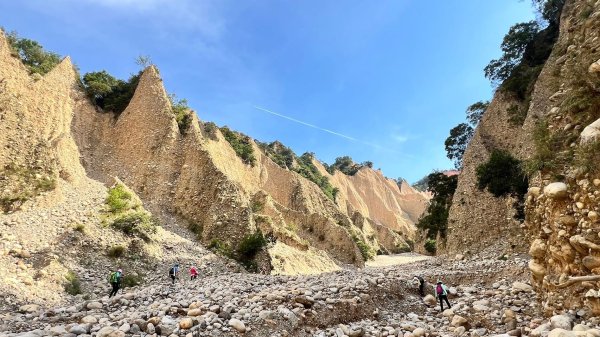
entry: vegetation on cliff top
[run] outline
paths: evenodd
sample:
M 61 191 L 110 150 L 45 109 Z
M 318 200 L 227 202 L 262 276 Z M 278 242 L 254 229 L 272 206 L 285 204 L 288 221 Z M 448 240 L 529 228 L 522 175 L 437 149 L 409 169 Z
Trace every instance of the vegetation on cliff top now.
M 36 41 L 24 38 L 20 38 L 16 32 L 14 31 L 6 33 L 7 40 L 14 56 L 18 57 L 29 70 L 31 74 L 35 74 L 44 75 L 54 68 L 60 62 L 61 56 L 58 54 L 45 50 L 42 45 Z M 4 31 L 5 30 L 0 27 L 0 30 Z
M 256 158 L 254 154 L 254 150 L 252 146 L 251 139 L 246 135 L 233 131 L 226 126 L 220 127 L 220 129 L 224 137 L 230 144 L 233 149 L 239 158 L 241 158 L 244 163 L 253 166 L 256 164 Z
M 126 81 L 115 78 L 106 71 L 103 70 L 98 72 L 93 72 L 87 73 L 83 76 L 82 81 L 85 90 L 91 100 L 104 111 L 108 112 L 112 112 L 118 115 L 125 110 L 133 96 L 141 75 L 141 71 L 131 77 Z
M 339 190 L 331 185 L 327 177 L 320 173 L 318 169 L 313 163 L 314 157 L 314 153 L 305 153 L 299 157 L 288 147 L 277 141 L 270 143 L 265 143 L 257 142 L 257 144 L 264 153 L 280 167 L 288 169 L 297 173 L 316 184 L 328 198 L 335 202 L 338 191 Z
M 336 158 L 334 163 L 330 165 L 325 165 L 326 169 L 329 173 L 333 175 L 336 170 L 341 172 L 346 175 L 352 176 L 356 174 L 358 171 L 364 167 L 372 168 L 374 164 L 370 161 L 366 161 L 360 164 L 354 162 L 350 156 L 343 156 Z

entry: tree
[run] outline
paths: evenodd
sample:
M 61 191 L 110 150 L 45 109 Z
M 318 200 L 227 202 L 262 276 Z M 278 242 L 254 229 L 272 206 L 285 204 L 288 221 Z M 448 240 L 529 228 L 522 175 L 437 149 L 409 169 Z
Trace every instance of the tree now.
M 7 35 L 7 39 L 11 47 L 24 64 L 26 65 L 31 73 L 36 73 L 43 75 L 47 73 L 55 67 L 60 61 L 60 55 L 47 51 L 36 41 L 24 38 L 19 38 L 17 32 L 12 32 Z
M 371 161 L 363 161 L 365 162 L 361 163 L 361 166 L 371 168 L 373 168 L 373 162 Z
M 87 93 L 90 98 L 94 100 L 97 105 L 102 107 L 104 105 L 103 102 L 104 97 L 112 91 L 114 87 L 118 85 L 120 80 L 117 79 L 104 70 L 98 72 L 94 72 L 86 73 L 83 77 L 83 82 Z
M 479 101 L 467 107 L 466 113 L 468 121 L 474 126 L 477 126 L 483 115 L 489 106 L 490 102 L 488 101 Z
M 450 130 L 450 135 L 445 141 L 445 148 L 449 159 L 453 160 L 456 168 L 462 167 L 462 159 L 467 146 L 471 139 L 474 131 L 472 127 L 466 123 L 462 123 Z
M 489 79 L 496 85 L 500 84 L 505 80 L 510 77 L 514 70 L 519 64 L 528 45 L 532 43 L 540 30 L 538 23 L 533 21 L 513 25 L 505 36 L 501 45 L 503 55 L 498 59 L 492 60 L 484 69 L 485 76 Z
M 136 58 L 135 63 L 138 65 L 142 67 L 142 69 L 143 69 L 153 64 L 153 63 L 150 57 L 149 56 L 141 55 L 140 55 Z
M 438 233 L 444 237 L 446 233 L 449 210 L 452 203 L 452 199 L 457 186 L 458 179 L 458 175 L 448 176 L 441 172 L 433 172 L 426 177 L 428 184 L 428 189 L 433 195 L 424 216 L 420 218 L 416 226 L 421 229 L 427 231 L 427 237 L 434 240 Z
M 533 0 L 533 3 L 537 11 L 541 14 L 543 19 L 547 21 L 551 25 L 558 25 L 560 22 L 560 16 L 566 0 Z

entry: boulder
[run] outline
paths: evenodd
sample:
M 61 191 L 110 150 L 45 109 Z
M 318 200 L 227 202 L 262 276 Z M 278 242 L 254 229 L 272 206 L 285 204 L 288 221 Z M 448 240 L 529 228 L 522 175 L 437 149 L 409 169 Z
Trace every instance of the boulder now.
M 72 326 L 71 326 L 69 330 L 69 334 L 70 333 L 77 335 L 87 334 L 89 331 L 89 325 L 83 324 L 76 324 Z
M 238 331 L 242 333 L 246 331 L 246 328 L 244 323 L 237 319 L 233 318 L 229 320 L 228 325 Z
M 102 309 L 103 306 L 102 303 L 95 301 L 91 302 L 89 302 L 86 306 L 87 309 L 89 310 Z
M 81 319 L 81 323 L 88 324 L 94 324 L 98 322 L 97 318 L 96 317 L 91 315 L 87 315 Z
M 551 183 L 545 187 L 544 188 L 544 194 L 553 199 L 558 199 L 566 197 L 568 195 L 568 191 L 567 193 L 568 188 L 566 184 L 562 182 L 553 182 L 555 183 Z
M 569 316 L 565 315 L 556 315 L 551 317 L 550 322 L 552 330 L 553 329 L 558 329 L 571 330 L 572 326 L 572 320 Z
M 519 282 L 514 282 L 512 286 L 512 290 L 515 292 L 529 292 L 533 291 L 533 287 L 532 286 L 525 283 Z
M 36 304 L 26 304 L 28 305 L 23 305 L 19 307 L 19 312 L 24 313 L 34 313 L 40 310 L 40 306 Z
M 432 295 L 428 294 L 423 299 L 424 302 L 429 305 L 436 305 L 437 303 L 437 302 L 436 298 Z
M 547 337 L 577 337 L 577 334 L 574 332 L 568 330 L 558 328 L 551 330 Z
M 585 256 L 582 260 L 583 265 L 589 270 L 591 270 L 600 267 L 600 257 L 591 255 L 587 255 L 589 256 Z
M 412 332 L 413 336 L 418 337 L 422 337 L 426 335 L 426 330 L 420 327 L 415 329 Z
M 459 315 L 455 315 L 452 319 L 451 324 L 449 325 L 456 327 L 462 326 L 466 326 L 468 323 L 467 319 Z
M 180 329 L 189 329 L 193 327 L 193 322 L 192 318 L 188 318 L 190 317 L 186 318 L 185 318 L 180 321 L 179 324 Z
M 187 315 L 190 316 L 198 316 L 202 315 L 202 310 L 198 308 L 194 309 L 192 309 L 188 310 Z

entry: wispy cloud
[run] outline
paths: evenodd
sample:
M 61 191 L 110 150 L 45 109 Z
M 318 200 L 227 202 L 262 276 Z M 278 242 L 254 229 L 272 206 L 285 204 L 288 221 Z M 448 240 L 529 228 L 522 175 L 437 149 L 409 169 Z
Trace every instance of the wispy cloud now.
M 403 143 L 409 140 L 409 137 L 407 135 L 399 134 L 392 134 L 391 138 L 397 142 L 399 143 Z
M 370 142 L 364 141 L 348 135 L 333 131 L 329 129 L 322 127 L 306 122 L 299 120 L 295 118 L 278 113 L 271 110 L 256 106 L 254 108 L 285 119 L 295 122 L 295 123 L 310 127 L 351 141 L 363 144 L 382 151 L 395 153 L 399 153 L 401 152 Z

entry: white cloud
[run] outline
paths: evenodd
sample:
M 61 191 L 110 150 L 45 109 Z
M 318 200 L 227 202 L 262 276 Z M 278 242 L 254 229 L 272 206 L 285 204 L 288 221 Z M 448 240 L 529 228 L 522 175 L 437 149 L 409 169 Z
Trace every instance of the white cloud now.
M 407 135 L 399 134 L 392 134 L 391 137 L 394 140 L 399 143 L 403 143 L 409 140 L 409 137 Z

